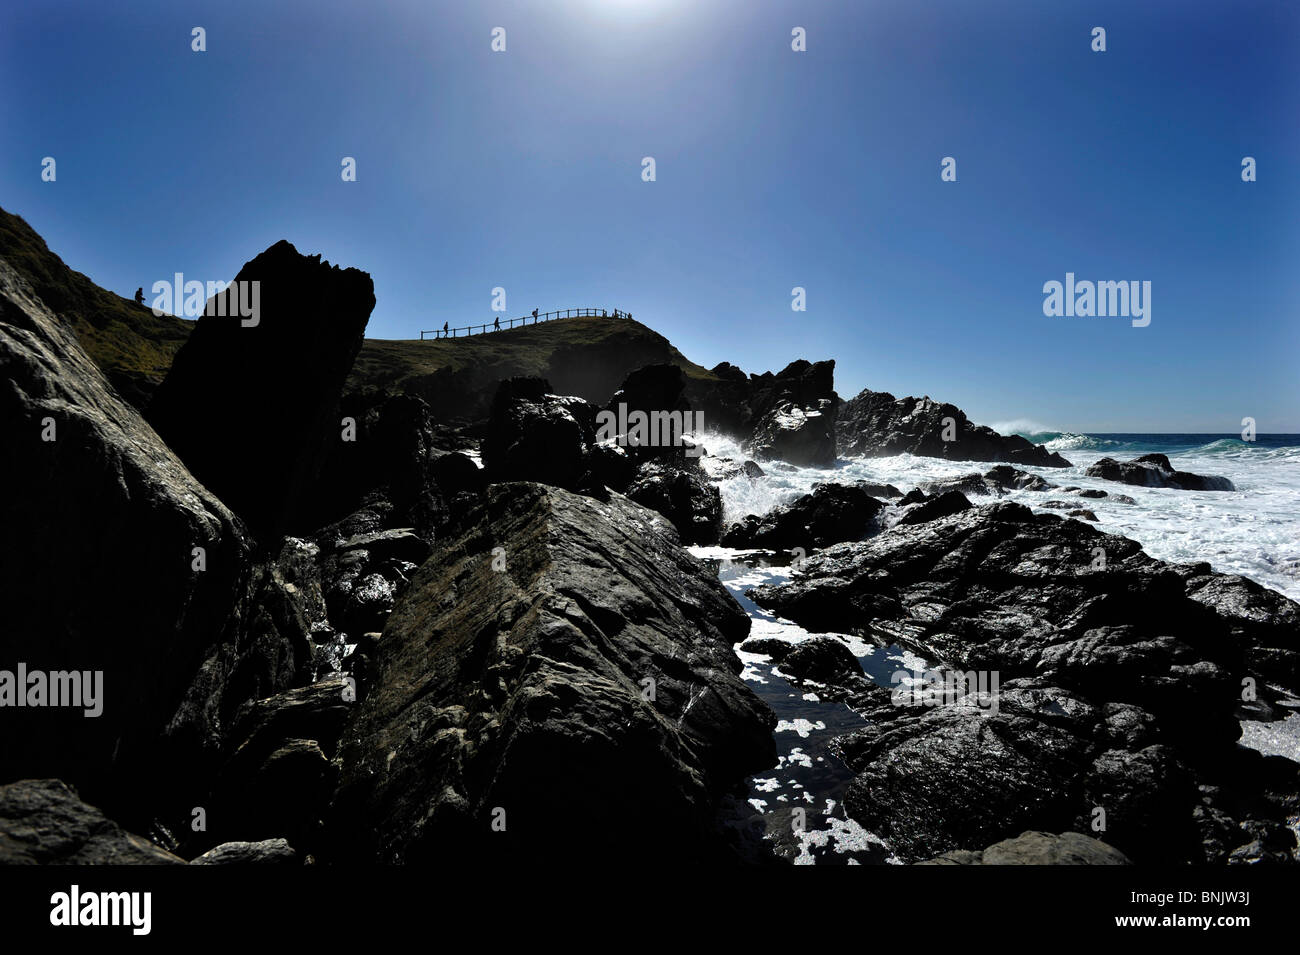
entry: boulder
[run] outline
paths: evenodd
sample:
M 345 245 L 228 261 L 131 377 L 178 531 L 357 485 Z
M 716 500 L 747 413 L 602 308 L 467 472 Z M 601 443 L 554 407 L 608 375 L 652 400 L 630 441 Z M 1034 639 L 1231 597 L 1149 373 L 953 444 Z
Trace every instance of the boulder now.
M 1096 838 L 1075 832 L 1066 832 L 1058 835 L 1039 831 L 1027 831 L 1018 836 L 995 844 L 982 851 L 957 850 L 917 864 L 924 865 L 1131 865 L 1130 860 L 1120 851 Z
M 647 460 L 641 466 L 625 492 L 628 498 L 667 517 L 679 533 L 684 544 L 714 545 L 718 543 L 722 518 L 722 503 L 719 488 L 708 481 L 699 467 L 677 465 L 670 459 Z
M 715 816 L 719 795 L 746 775 L 774 764 L 773 716 L 739 678 L 740 663 L 731 647 L 748 632 L 749 620 L 707 567 L 686 553 L 666 519 L 614 493 L 603 501 L 536 484 L 492 485 L 479 512 L 467 519 L 461 536 L 440 543 L 389 620 L 375 651 L 376 676 L 342 737 L 342 781 L 334 805 L 336 849 L 343 858 L 452 864 L 528 853 L 532 860 L 578 851 L 583 858 L 632 858 L 647 844 L 674 863 L 715 857 L 721 851 Z M 607 833 L 635 833 L 635 838 L 609 838 Z
M 0 748 L 0 780 L 58 776 L 116 815 L 147 826 L 170 788 L 185 785 L 194 766 L 213 741 L 212 706 L 183 709 L 184 699 L 208 700 L 228 670 L 204 662 L 222 647 L 227 665 L 258 651 L 242 641 L 236 606 L 246 599 L 252 573 L 250 540 L 240 521 L 188 471 L 134 408 L 121 400 L 72 336 L 5 262 L 0 261 L 0 365 L 5 383 L 0 393 L 0 424 L 12 445 L 0 515 L 5 531 L 5 556 L 0 594 L 6 608 L 0 668 L 13 674 L 20 662 L 30 673 L 77 672 L 88 689 L 102 673 L 101 713 L 88 719 L 85 706 L 4 708 L 4 744 Z
M 1103 458 L 1087 468 L 1085 473 L 1091 476 L 1138 486 L 1207 491 L 1234 491 L 1235 487 L 1229 479 L 1217 476 L 1205 476 L 1175 470 L 1164 454 L 1147 454 L 1126 462 L 1121 462 L 1109 457 Z
M 801 547 L 806 551 L 842 541 L 859 540 L 878 529 L 877 519 L 885 505 L 871 494 L 872 487 L 854 484 L 828 484 L 818 484 L 812 492 L 787 505 L 776 506 L 764 516 L 749 515 L 744 521 L 731 525 L 723 536 L 722 543 L 727 547 L 785 550 Z
M 788 401 L 782 401 L 769 411 L 757 424 L 748 447 L 753 454 L 761 458 L 781 460 L 798 466 L 815 467 L 826 467 L 834 464 L 834 405 L 830 400 L 822 399 L 815 406 L 803 407 Z
M 595 442 L 596 408 L 579 398 L 554 395 L 545 379 L 518 377 L 501 382 L 493 402 L 488 427 L 482 446 L 483 461 L 487 479 L 492 482 L 534 481 L 571 490 L 579 489 L 589 478 L 591 448 Z
M 24 779 L 0 787 L 0 865 L 162 865 L 183 864 L 184 860 L 142 837 L 123 830 L 99 810 L 83 802 L 72 788 L 58 779 Z
M 344 439 L 338 401 L 376 300 L 370 275 L 355 269 L 341 269 L 315 256 L 302 256 L 288 241 L 280 241 L 240 268 L 235 283 L 260 283 L 256 323 L 246 326 L 234 301 L 236 285 L 208 301 L 208 313 L 200 318 L 149 405 L 147 419 L 195 476 L 243 519 L 259 539 L 272 539 L 290 530 L 311 499 L 314 485 L 331 445 Z
M 286 840 L 281 837 L 254 842 L 230 842 L 219 845 L 191 861 L 190 865 L 299 865 L 298 855 Z
M 987 427 L 972 424 L 961 410 L 954 405 L 916 397 L 896 398 L 888 393 L 865 390 L 841 405 L 836 432 L 837 451 L 842 456 L 881 457 L 909 453 L 914 455 L 959 460 L 1007 462 L 1014 464 L 1067 468 L 1071 464 L 1058 454 L 1017 435 L 1004 436 Z M 946 432 L 952 434 L 954 440 L 943 440 Z
M 356 422 L 354 440 L 330 440 L 308 512 L 294 530 L 308 533 L 380 500 L 390 506 L 387 519 L 393 526 L 413 527 L 422 536 L 431 538 L 446 521 L 450 497 L 474 486 L 474 478 L 465 467 L 477 474 L 479 469 L 463 454 L 450 454 L 437 447 L 440 438 L 431 411 L 423 400 L 413 395 L 371 396 L 348 394 L 341 400 L 340 415 Z M 449 484 L 444 490 L 439 476 Z
M 910 508 L 898 519 L 897 523 L 904 525 L 920 524 L 963 511 L 973 506 L 964 494 L 957 490 L 949 490 L 930 498 L 925 501 Z

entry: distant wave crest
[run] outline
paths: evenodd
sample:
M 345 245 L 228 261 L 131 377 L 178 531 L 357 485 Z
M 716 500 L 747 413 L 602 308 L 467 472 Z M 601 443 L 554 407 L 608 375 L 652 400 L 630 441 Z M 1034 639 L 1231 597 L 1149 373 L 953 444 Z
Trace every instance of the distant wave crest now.
M 1041 444 L 1053 451 L 1076 450 L 1098 450 L 1107 448 L 1119 447 L 1121 442 L 1070 432 L 1034 431 L 1032 432 L 1013 432 L 1036 444 Z

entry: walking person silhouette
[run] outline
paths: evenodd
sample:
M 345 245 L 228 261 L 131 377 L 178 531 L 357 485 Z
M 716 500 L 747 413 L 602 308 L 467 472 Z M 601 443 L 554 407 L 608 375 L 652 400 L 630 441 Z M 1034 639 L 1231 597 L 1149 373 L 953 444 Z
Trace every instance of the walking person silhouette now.
M 499 315 L 494 320 L 494 330 L 500 330 L 500 326 Z
M 448 333 L 448 322 L 444 322 L 443 337 L 447 337 Z

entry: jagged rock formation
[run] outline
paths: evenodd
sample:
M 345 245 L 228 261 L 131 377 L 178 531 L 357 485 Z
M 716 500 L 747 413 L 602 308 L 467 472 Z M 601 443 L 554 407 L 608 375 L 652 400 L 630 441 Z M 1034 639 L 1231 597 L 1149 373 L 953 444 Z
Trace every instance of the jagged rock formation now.
M 955 849 L 976 849 L 1029 828 L 1089 831 L 1096 807 L 1106 813 L 1105 839 L 1137 862 L 1288 860 L 1295 841 L 1284 820 L 1300 809 L 1300 769 L 1291 761 L 1236 747 L 1243 678 L 1292 692 L 1300 688 L 1300 605 L 1247 580 L 1213 573 L 1206 564 L 1174 565 L 1151 559 L 1135 542 L 1017 504 L 997 503 L 912 526 L 899 526 L 859 543 L 836 545 L 805 561 L 801 574 L 783 586 L 750 591 L 756 602 L 812 630 L 860 633 L 883 644 L 899 643 L 944 671 L 998 673 L 995 708 L 981 708 L 972 697 L 942 707 L 901 707 L 885 688 L 854 683 L 844 694 L 871 724 L 835 744 L 856 777 L 845 795 L 846 809 L 869 830 L 884 836 L 902 858 L 914 861 Z
M 840 400 L 833 387 L 834 360 L 811 363 L 801 358 L 777 373 L 747 376 L 739 369 L 725 362 L 712 369 L 713 380 L 688 379 L 685 395 L 692 408 L 703 413 L 707 428 L 733 434 L 744 440 L 750 454 L 760 459 L 773 458 L 801 466 L 831 466 L 835 459 L 835 422 Z
M 1121 462 L 1109 457 L 1103 458 L 1088 468 L 1085 473 L 1091 476 L 1138 486 L 1207 491 L 1234 491 L 1235 487 L 1229 479 L 1218 476 L 1203 476 L 1175 470 L 1166 456 L 1162 454 L 1147 454 L 1127 462 Z
M 772 715 L 737 677 L 741 667 L 731 647 L 747 633 L 749 620 L 707 568 L 687 555 L 665 519 L 615 494 L 607 502 L 534 483 L 490 486 L 484 507 L 466 521 L 461 536 L 443 542 L 424 565 L 376 644 L 372 678 L 355 717 L 344 732 L 334 830 L 344 857 L 416 862 L 495 858 L 523 850 L 537 858 L 568 850 L 574 822 L 610 837 L 583 845 L 584 856 L 634 857 L 650 844 L 658 856 L 681 861 L 713 857 L 720 849 L 714 826 L 714 802 L 725 787 L 775 762 Z
M 492 482 L 533 481 L 603 497 L 605 487 L 622 493 L 670 518 L 686 543 L 713 544 L 719 538 L 722 508 L 719 490 L 709 482 L 685 443 L 631 444 L 623 433 L 615 441 L 597 441 L 597 410 L 581 398 L 552 395 L 545 379 L 517 378 L 501 383 L 482 447 L 486 478 Z M 637 389 L 637 377 L 630 378 L 618 401 L 637 406 L 628 410 L 645 410 L 643 402 L 668 401 L 672 391 L 671 370 L 668 391 L 658 388 L 665 375 L 654 368 L 639 380 L 654 383 L 654 387 Z
M 58 779 L 27 779 L 0 786 L 0 865 L 181 865 L 185 861 L 142 837 L 123 830 L 100 811 L 82 801 L 75 791 Z
M 841 405 L 836 433 L 837 451 L 842 456 L 881 457 L 906 453 L 921 456 L 961 460 L 1007 462 L 1020 465 L 1067 467 L 1071 464 L 1058 454 L 1017 435 L 1003 436 L 987 427 L 972 424 L 956 405 L 936 402 L 927 397 L 896 398 L 888 393 L 866 390 Z M 944 440 L 946 432 L 953 440 Z
M 596 409 L 582 399 L 551 394 L 549 382 L 539 378 L 514 378 L 501 383 L 497 391 L 482 448 L 483 463 L 488 479 L 494 482 L 529 480 L 573 490 L 591 484 L 591 449 L 595 441 Z
M 722 519 L 722 501 L 718 488 L 710 483 L 700 468 L 683 464 L 670 457 L 643 463 L 624 492 L 628 498 L 667 517 L 677 530 L 684 544 L 712 545 L 718 543 Z
M 147 419 L 192 472 L 247 523 L 259 539 L 270 539 L 291 529 L 312 494 L 313 485 L 332 442 L 344 440 L 344 427 L 338 409 L 339 397 L 362 340 L 375 297 L 369 274 L 329 265 L 318 256 L 302 256 L 288 241 L 280 241 L 243 266 L 234 283 L 260 282 L 257 323 L 246 328 L 234 300 L 234 288 L 216 295 L 208 306 L 223 314 L 202 316 L 148 407 Z

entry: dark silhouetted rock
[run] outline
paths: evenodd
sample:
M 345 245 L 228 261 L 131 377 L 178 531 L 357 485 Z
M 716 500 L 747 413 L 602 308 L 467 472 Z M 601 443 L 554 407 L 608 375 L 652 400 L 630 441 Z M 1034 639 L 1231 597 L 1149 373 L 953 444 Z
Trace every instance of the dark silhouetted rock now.
M 837 451 L 842 456 L 881 457 L 909 453 L 914 455 L 959 460 L 1008 462 L 1013 464 L 1055 467 L 1067 467 L 1071 464 L 1059 455 L 1016 435 L 1004 436 L 987 427 L 972 424 L 957 406 L 924 398 L 909 397 L 896 399 L 889 393 L 866 390 L 841 405 L 837 427 Z M 953 441 L 943 440 L 948 419 L 952 419 Z
M 330 762 L 337 753 L 340 736 L 355 704 L 355 694 L 344 680 L 337 677 L 245 704 L 231 722 L 227 757 L 205 805 L 210 806 L 205 833 L 187 833 L 189 854 L 227 840 L 263 840 L 285 835 L 294 845 L 310 849 L 317 841 L 337 779 L 337 768 Z
M 818 484 L 812 492 L 787 505 L 775 507 L 762 517 L 751 515 L 728 528 L 722 539 L 724 546 L 739 548 L 762 548 L 783 550 L 801 547 L 806 550 L 848 540 L 859 540 L 878 529 L 877 518 L 885 505 L 874 497 L 865 487 L 854 484 Z
M 246 521 L 258 539 L 270 539 L 290 529 L 297 514 L 310 503 L 314 483 L 331 444 L 343 438 L 338 401 L 375 302 L 372 278 L 362 271 L 331 266 L 317 256 L 302 256 L 288 241 L 280 241 L 242 267 L 234 282 L 260 282 L 260 298 L 256 325 L 245 327 L 234 300 L 235 287 L 214 297 L 207 308 L 225 313 L 201 317 L 148 406 L 147 419 L 197 478 Z
M 132 865 L 183 864 L 184 860 L 141 837 L 123 830 L 97 809 L 84 803 L 72 789 L 58 779 L 26 779 L 0 786 L 0 865 Z
M 1109 457 L 1103 458 L 1087 468 L 1085 473 L 1090 476 L 1140 486 L 1206 491 L 1234 491 L 1235 487 L 1229 479 L 1217 476 L 1203 476 L 1175 470 L 1164 454 L 1147 454 L 1126 462 L 1121 462 Z
M 636 839 L 600 839 L 584 845 L 584 857 L 631 857 L 647 844 L 677 861 L 708 858 L 719 852 L 714 813 L 718 795 L 750 773 L 774 764 L 773 715 L 738 678 L 741 666 L 731 647 L 748 633 L 749 619 L 708 569 L 685 552 L 666 519 L 616 494 L 603 501 L 532 483 L 489 487 L 483 507 L 465 522 L 462 536 L 442 542 L 419 572 L 379 639 L 371 688 L 344 734 L 333 833 L 345 858 L 441 863 L 571 851 L 574 819 L 595 832 L 618 832 L 634 819 Z
M 496 483 L 521 480 L 534 481 L 572 490 L 579 488 L 588 477 L 590 448 L 594 444 L 596 409 L 581 399 L 550 394 L 550 385 L 541 378 L 514 378 L 501 383 L 493 403 L 487 432 L 482 445 L 483 462 L 489 480 Z
M 462 454 L 448 454 L 438 448 L 439 433 L 427 404 L 416 396 L 404 395 L 372 397 L 352 394 L 343 397 L 339 413 L 356 421 L 355 440 L 339 440 L 341 432 L 335 433 L 327 445 L 327 455 L 314 488 L 311 506 L 295 525 L 295 532 L 307 533 L 349 515 L 368 504 L 387 503 L 386 520 L 393 526 L 414 527 L 420 535 L 431 539 L 446 521 L 450 498 L 473 485 L 473 479 L 461 466 L 461 462 L 476 473 L 479 469 Z M 443 457 L 461 460 L 440 463 Z M 438 475 L 449 481 L 445 489 Z

